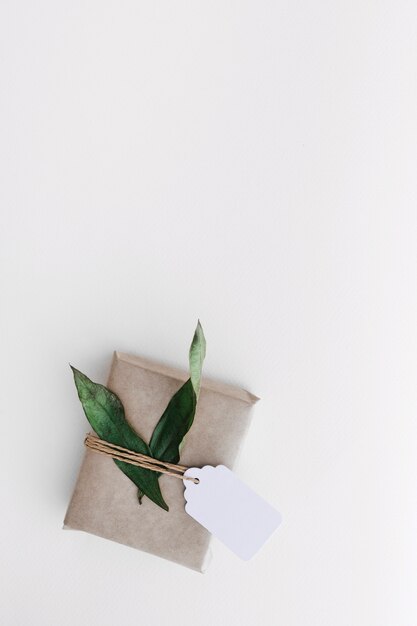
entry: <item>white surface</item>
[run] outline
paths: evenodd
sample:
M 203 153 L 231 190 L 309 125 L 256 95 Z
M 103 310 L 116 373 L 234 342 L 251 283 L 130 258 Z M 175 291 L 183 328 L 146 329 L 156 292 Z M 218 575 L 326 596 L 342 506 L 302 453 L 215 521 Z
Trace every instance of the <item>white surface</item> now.
M 184 496 L 186 501 L 185 508 L 186 512 L 212 533 L 219 540 L 241 558 L 247 560 L 253 558 L 278 527 L 281 522 L 281 514 L 236 476 L 236 474 L 224 465 L 212 466 L 206 466 L 199 468 L 189 468 L 183 476 L 197 478 L 200 482 L 183 481 L 185 487 Z
M 416 626 L 416 596 L 417 519 L 416 492 L 417 318 L 416 279 L 417 51 L 415 2 L 252 2 L 30 1 L 4 0 L 0 4 L 1 75 L 0 142 L 2 390 L 1 411 L 1 621 L 8 626 L 218 625 L 351 626 Z M 204 576 L 111 542 L 60 529 L 82 454 L 86 423 L 77 400 L 68 361 L 98 380 L 105 381 L 113 349 L 131 351 L 186 368 L 188 347 L 199 316 L 208 341 L 204 374 L 242 385 L 262 397 L 236 473 L 282 512 L 284 523 L 265 549 L 252 561 L 244 564 L 217 541 L 211 569 Z

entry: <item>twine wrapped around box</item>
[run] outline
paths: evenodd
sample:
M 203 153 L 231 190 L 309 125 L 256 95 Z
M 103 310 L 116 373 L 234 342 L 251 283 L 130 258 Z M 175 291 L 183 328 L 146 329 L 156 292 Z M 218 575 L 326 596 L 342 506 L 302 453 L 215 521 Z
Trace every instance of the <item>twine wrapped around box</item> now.
M 124 462 L 130 464 L 161 473 L 183 480 L 187 480 L 192 481 L 197 484 L 199 479 L 183 475 L 190 468 L 177 464 L 173 464 L 158 460 L 152 457 L 138 453 L 128 449 L 103 440 L 91 434 L 87 434 L 84 441 L 85 446 L 96 452 Z

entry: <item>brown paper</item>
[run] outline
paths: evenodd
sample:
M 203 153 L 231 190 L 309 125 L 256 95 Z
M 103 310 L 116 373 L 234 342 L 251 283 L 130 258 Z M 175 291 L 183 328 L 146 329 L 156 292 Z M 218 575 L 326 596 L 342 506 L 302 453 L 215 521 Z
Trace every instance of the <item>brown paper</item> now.
M 140 506 L 137 497 L 137 488 L 117 466 L 112 459 L 86 449 L 73 494 L 64 521 L 64 528 L 82 530 L 162 557 L 199 571 L 205 571 L 210 559 L 210 533 L 185 512 L 184 490 L 183 481 L 169 476 L 159 477 L 162 494 L 169 507 L 168 513 L 145 497 Z M 203 377 L 194 422 L 187 435 L 179 463 L 186 466 L 223 465 L 233 468 L 251 419 L 253 406 L 260 398 L 241 388 Z M 189 377 L 188 372 L 145 358 L 115 352 L 107 386 L 121 398 L 128 421 L 143 439 L 149 441 L 155 426 L 172 396 Z

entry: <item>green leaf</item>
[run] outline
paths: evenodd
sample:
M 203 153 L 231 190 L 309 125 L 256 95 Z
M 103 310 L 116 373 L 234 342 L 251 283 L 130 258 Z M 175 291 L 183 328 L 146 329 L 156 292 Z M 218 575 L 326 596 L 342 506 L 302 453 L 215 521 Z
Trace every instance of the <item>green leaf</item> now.
M 178 463 L 180 456 L 180 448 L 186 434 L 193 423 L 201 382 L 201 372 L 206 350 L 206 344 L 204 334 L 199 319 L 189 351 L 189 359 L 191 376 L 172 397 L 154 430 L 149 445 L 153 456 L 158 459 L 172 463 Z
M 179 460 L 179 446 L 185 435 L 187 433 L 193 422 L 196 406 L 196 395 L 190 379 L 189 378 L 174 395 L 171 399 L 156 426 L 152 435 L 149 446 L 154 457 L 158 459 L 172 463 L 177 463 Z
M 145 455 L 152 456 L 150 448 L 136 433 L 126 420 L 123 406 L 118 396 L 102 385 L 93 382 L 77 369 L 71 366 L 74 376 L 75 385 L 86 416 L 93 429 L 101 439 Z M 147 469 L 139 467 L 114 459 L 116 464 L 135 485 L 157 505 L 168 511 L 168 507 L 161 494 L 157 473 Z
M 206 343 L 202 327 L 199 320 L 198 321 L 194 336 L 189 351 L 189 361 L 191 380 L 198 400 L 200 390 L 202 369 L 203 363 L 206 353 Z

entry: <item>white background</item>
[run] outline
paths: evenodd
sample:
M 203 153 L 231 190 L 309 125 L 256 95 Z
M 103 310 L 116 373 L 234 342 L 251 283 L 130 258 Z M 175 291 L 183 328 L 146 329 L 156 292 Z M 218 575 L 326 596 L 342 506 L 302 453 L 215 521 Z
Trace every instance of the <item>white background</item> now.
M 416 177 L 417 155 L 417 9 L 414 1 L 156 1 L 2 1 L 0 5 L 1 84 L 0 118 L 1 284 L 1 622 L 7 626 L 169 625 L 400 626 L 416 625 L 417 505 L 416 481 L 417 329 Z M 208 339 L 204 374 L 243 386 L 261 397 L 237 470 L 238 475 L 282 512 L 285 523 L 255 560 L 245 564 L 216 541 L 213 565 L 205 575 L 90 535 L 62 530 L 62 522 L 79 467 L 87 424 L 77 399 L 68 361 L 104 383 L 114 349 L 136 353 L 186 368 L 188 349 L 198 316 Z

